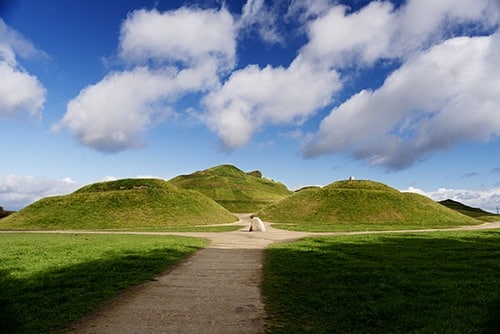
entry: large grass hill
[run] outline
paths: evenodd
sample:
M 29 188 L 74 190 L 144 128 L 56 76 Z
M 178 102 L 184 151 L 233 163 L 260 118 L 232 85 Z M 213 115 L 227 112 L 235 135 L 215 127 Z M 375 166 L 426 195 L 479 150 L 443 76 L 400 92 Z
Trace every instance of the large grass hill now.
M 478 224 L 479 221 L 438 204 L 425 196 L 412 193 L 404 193 L 381 183 L 364 180 L 351 180 L 347 181 L 338 181 L 324 187 L 308 187 L 298 191 L 284 200 L 269 206 L 256 213 L 268 222 L 278 223 L 277 227 L 296 230 L 323 231 L 356 230 L 368 230 L 404 228 L 445 227 L 464 225 Z
M 0 228 L 33 228 L 56 229 L 158 229 L 172 227 L 229 223 L 237 221 L 237 218 L 215 202 L 198 192 L 178 188 L 164 180 L 154 179 L 123 179 L 121 180 L 97 183 L 86 186 L 69 195 L 49 197 L 44 198 L 5 218 L 0 221 Z
M 198 191 L 209 197 L 230 211 L 239 213 L 248 212 L 254 212 L 263 207 L 281 200 L 293 193 L 283 184 L 263 177 L 260 171 L 254 171 L 246 173 L 234 166 L 230 165 L 221 165 L 201 171 L 198 171 L 188 175 L 180 175 L 168 181 L 179 187 Z
M 496 221 L 500 221 L 500 215 L 485 211 L 479 208 L 471 207 L 459 202 L 449 199 L 447 199 L 439 202 L 437 202 L 447 207 L 463 214 L 474 218 L 483 221 L 489 222 Z

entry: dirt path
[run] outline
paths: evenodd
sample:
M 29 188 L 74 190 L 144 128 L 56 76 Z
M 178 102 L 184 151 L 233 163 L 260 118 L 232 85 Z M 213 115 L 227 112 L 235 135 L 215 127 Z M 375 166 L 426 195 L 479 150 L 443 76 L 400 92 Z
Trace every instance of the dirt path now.
M 248 232 L 249 220 L 248 216 L 240 215 L 242 230 L 224 233 L 164 233 L 209 238 L 212 244 L 150 282 L 128 291 L 106 305 L 95 314 L 82 319 L 71 327 L 69 332 L 74 333 L 263 333 L 265 313 L 260 291 L 263 257 L 263 251 L 270 243 L 295 240 L 308 235 L 336 235 L 378 233 L 430 232 L 436 229 L 404 231 L 330 233 L 312 233 L 294 232 L 274 229 L 269 226 L 267 232 Z M 500 228 L 500 222 L 481 225 L 448 229 L 446 230 L 470 230 Z
M 81 320 L 70 329 L 70 333 L 264 333 L 264 306 L 261 298 L 260 289 L 264 248 L 274 241 L 291 240 L 305 236 L 307 234 L 270 229 L 268 232 L 248 232 L 249 220 L 248 215 L 241 215 L 242 230 L 224 233 L 168 233 L 171 234 L 209 238 L 212 242 L 209 247 L 200 251 L 154 280 L 129 291 L 103 307 L 98 313 Z

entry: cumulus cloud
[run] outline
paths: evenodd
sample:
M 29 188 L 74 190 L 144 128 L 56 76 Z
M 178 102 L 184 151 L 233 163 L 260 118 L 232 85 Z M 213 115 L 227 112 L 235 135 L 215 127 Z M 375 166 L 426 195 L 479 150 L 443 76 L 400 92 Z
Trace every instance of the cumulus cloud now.
M 55 128 L 64 127 L 70 130 L 79 142 L 104 152 L 114 152 L 142 145 L 144 140 L 143 135 L 149 125 L 168 116 L 168 109 L 160 102 L 168 97 L 173 90 L 174 82 L 173 78 L 175 74 L 167 71 L 153 72 L 145 68 L 139 67 L 134 70 L 110 74 L 97 84 L 88 87 L 81 91 L 77 97 L 69 102 L 66 113 L 61 121 Z
M 382 55 L 389 49 L 390 41 L 390 36 L 394 34 L 396 28 L 395 18 L 392 14 L 393 6 L 390 2 L 381 2 L 377 1 L 369 4 L 359 11 L 348 15 L 346 13 L 348 8 L 344 6 L 334 6 L 323 16 L 313 21 L 308 28 L 308 33 L 310 40 L 302 50 L 302 54 L 311 61 L 325 63 L 330 66 L 341 67 L 361 60 L 366 63 L 371 63 Z
M 44 53 L 38 50 L 27 40 L 20 34 L 6 25 L 4 21 L 0 17 L 0 79 L 0 117 L 6 117 L 24 113 L 28 113 L 31 117 L 39 117 L 41 113 L 46 95 L 46 90 L 36 77 L 23 69 L 17 61 L 17 56 L 21 57 L 44 56 Z
M 80 143 L 104 152 L 117 152 L 142 146 L 145 141 L 145 134 L 149 128 L 164 121 L 172 111 L 172 106 L 177 99 L 191 92 L 202 92 L 219 85 L 219 76 L 233 66 L 235 59 L 235 40 L 234 23 L 232 17 L 224 7 L 218 11 L 181 8 L 177 10 L 161 13 L 156 10 L 138 10 L 131 13 L 123 23 L 121 29 L 119 52 L 121 58 L 132 68 L 120 72 L 110 73 L 99 82 L 82 90 L 79 95 L 68 103 L 67 110 L 62 120 L 53 129 L 67 128 Z
M 281 0 L 272 6 L 261 0 L 247 0 L 240 15 L 233 16 L 223 5 L 220 9 L 183 8 L 164 12 L 142 9 L 131 12 L 121 26 L 118 53 L 127 69 L 106 75 L 102 81 L 83 89 L 69 104 L 65 116 L 55 128 L 68 128 L 80 142 L 101 151 L 114 152 L 142 146 L 149 128 L 163 121 L 178 100 L 187 94 L 200 92 L 202 109 L 198 116 L 219 137 L 226 148 L 233 149 L 245 146 L 255 133 L 271 126 L 282 125 L 299 127 L 312 116 L 331 105 L 336 94 L 342 95 L 343 85 L 350 80 L 353 67 L 362 71 L 371 68 L 381 60 L 393 60 L 402 66 L 389 76 L 380 89 L 358 91 L 324 118 L 317 133 L 304 136 L 313 139 L 305 145 L 304 154 L 309 157 L 340 152 L 352 154 L 356 158 L 394 170 L 406 168 L 439 150 L 446 149 L 463 140 L 487 141 L 498 135 L 500 121 L 492 111 L 498 103 L 500 44 L 499 33 L 493 34 L 500 21 L 500 6 L 496 0 L 409 0 L 398 7 L 388 1 L 373 1 L 357 10 L 331 0 L 287 2 L 288 9 Z M 237 68 L 237 41 L 243 39 L 246 29 L 255 29 L 264 41 L 274 43 L 282 41 L 276 22 L 289 22 L 296 19 L 292 25 L 305 33 L 305 42 L 290 63 L 279 66 L 250 64 Z M 479 30 L 484 37 L 454 37 L 476 35 Z
M 76 190 L 78 186 L 75 182 L 68 178 L 57 180 L 28 176 L 24 176 L 16 174 L 10 174 L 0 178 L 0 205 L 9 210 L 17 210 L 43 197 L 68 194 Z
M 410 187 L 404 191 L 416 193 L 427 196 L 436 201 L 440 201 L 448 199 L 451 199 L 472 207 L 478 207 L 491 212 L 496 213 L 497 208 L 500 206 L 500 188 L 496 187 L 488 189 L 477 190 L 471 189 L 454 189 L 440 188 L 434 191 L 426 192 L 418 188 Z
M 119 52 L 123 59 L 133 62 L 144 62 L 152 59 L 158 61 L 182 62 L 187 66 L 192 66 L 205 61 L 209 56 L 218 59 L 222 68 L 230 68 L 234 67 L 236 45 L 235 38 L 236 32 L 232 15 L 224 7 L 219 10 L 203 10 L 191 8 L 181 8 L 174 11 L 160 12 L 155 9 L 151 10 L 140 9 L 131 13 L 121 27 Z
M 500 115 L 497 111 L 500 101 L 499 59 L 491 56 L 498 50 L 498 32 L 496 36 L 478 37 L 461 37 L 448 40 L 411 59 L 387 78 L 382 87 L 375 91 L 363 90 L 336 108 L 321 122 L 319 130 L 309 144 L 305 146 L 305 155 L 312 156 L 335 152 L 347 152 L 360 159 L 366 160 L 375 165 L 381 165 L 393 170 L 406 168 L 436 151 L 446 149 L 461 141 L 470 140 L 485 142 L 500 135 Z
M 350 12 L 350 7 L 339 5 L 331 6 L 326 13 L 311 21 L 308 27 L 309 42 L 303 47 L 302 54 L 313 61 L 321 62 L 333 67 L 358 66 L 369 66 L 381 59 L 406 59 L 415 53 L 451 36 L 454 29 L 462 24 L 467 24 L 473 27 L 478 26 L 482 28 L 495 28 L 500 20 L 500 13 L 497 1 L 493 0 L 446 0 L 437 2 L 432 0 L 410 0 L 398 9 L 389 1 L 373 1 L 356 12 Z
M 226 147 L 232 149 L 241 147 L 247 144 L 253 134 L 266 124 L 275 124 L 280 125 L 294 123 L 299 124 L 320 108 L 325 106 L 331 101 L 332 93 L 340 87 L 338 75 L 335 71 L 319 71 L 318 69 L 298 61 L 291 64 L 288 68 L 267 66 L 261 69 L 255 64 L 233 73 L 220 89 L 209 94 L 204 101 L 208 111 L 206 121 L 210 128 L 216 132 Z
M 269 125 L 285 125 L 294 124 L 309 117 L 332 101 L 331 97 L 340 91 L 343 86 L 338 73 L 351 66 L 370 67 L 381 59 L 411 60 L 414 55 L 426 50 L 436 42 L 448 36 L 448 27 L 463 24 L 493 29 L 499 14 L 494 1 L 480 0 L 443 1 L 438 4 L 430 0 L 411 0 L 399 8 L 387 1 L 374 1 L 356 11 L 342 5 L 333 4 L 325 0 L 317 2 L 309 8 L 306 3 L 292 2 L 286 14 L 289 18 L 294 15 L 307 24 L 307 42 L 300 50 L 296 58 L 289 67 L 258 67 L 252 65 L 232 73 L 220 89 L 211 92 L 205 100 L 207 108 L 206 120 L 210 128 L 217 133 L 225 146 L 231 149 L 246 145 L 254 133 Z M 423 94 L 414 93 L 409 99 L 416 99 L 410 107 L 405 106 L 406 94 L 412 94 L 415 79 L 419 89 L 435 90 L 430 88 L 435 81 L 453 80 L 455 71 L 459 72 L 468 55 L 463 55 L 453 68 L 448 68 L 447 78 L 431 73 L 428 79 L 416 77 L 417 66 L 412 70 L 412 63 L 406 64 L 407 71 L 413 71 L 413 76 L 403 73 L 393 76 L 392 80 L 405 87 L 392 87 L 398 90 L 398 101 L 391 103 L 389 88 L 384 92 L 363 91 L 353 97 L 324 120 L 312 144 L 306 146 L 305 155 L 312 156 L 341 151 L 353 152 L 354 156 L 395 169 L 405 168 L 421 157 L 425 157 L 429 150 L 437 150 L 449 147 L 460 138 L 448 138 L 433 146 L 431 142 L 417 144 L 408 152 L 401 149 L 398 135 L 388 138 L 381 136 L 406 120 L 413 124 L 422 116 L 436 110 L 419 110 L 415 115 L 413 109 L 426 109 L 417 102 Z M 260 0 L 248 0 L 243 9 L 242 21 L 250 21 L 267 6 Z M 453 94 L 469 94 L 467 89 L 475 86 L 471 85 L 425 99 L 435 104 Z M 380 107 L 391 106 L 391 110 L 372 112 L 368 111 L 374 100 L 379 101 Z M 482 79 L 494 79 L 492 74 L 486 78 L 476 77 L 475 85 Z M 375 152 L 379 144 L 387 146 L 380 152 Z M 484 60 L 474 56 L 477 65 Z M 451 101 L 447 114 L 453 113 Z M 435 61 L 432 67 L 439 68 L 440 64 Z M 361 139 L 352 140 L 359 132 Z M 400 162 L 391 157 L 398 154 Z M 456 56 L 450 51 L 446 56 Z M 472 46 L 468 53 L 475 53 Z M 317 77 L 319 82 L 309 79 Z M 353 110 L 346 113 L 342 109 Z M 385 122 L 385 116 L 391 117 Z M 373 123 L 373 128 L 367 127 Z

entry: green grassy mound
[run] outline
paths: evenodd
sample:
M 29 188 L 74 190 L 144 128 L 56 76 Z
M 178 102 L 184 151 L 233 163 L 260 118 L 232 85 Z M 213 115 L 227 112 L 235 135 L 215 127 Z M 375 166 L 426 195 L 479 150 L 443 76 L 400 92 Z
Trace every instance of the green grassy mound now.
M 438 202 L 442 205 L 459 212 L 465 215 L 487 222 L 500 221 L 500 215 L 488 212 L 478 208 L 471 207 L 459 202 L 449 199 Z
M 263 207 L 281 200 L 293 193 L 282 184 L 262 177 L 262 174 L 258 171 L 246 173 L 231 165 L 223 165 L 186 175 L 181 175 L 174 178 L 169 181 L 176 186 L 201 192 L 232 212 L 254 212 Z
M 412 193 L 403 193 L 393 188 L 377 182 L 362 180 L 354 180 L 350 181 L 338 181 L 324 187 L 309 187 L 301 190 L 281 201 L 261 210 L 257 214 L 266 221 L 278 223 L 277 227 L 295 230 L 312 231 L 372 230 L 397 229 L 404 228 L 445 227 L 478 224 L 479 221 L 442 206 L 427 197 Z
M 28 229 L 33 228 L 56 229 L 132 229 L 180 227 L 199 225 L 230 223 L 238 220 L 232 214 L 215 202 L 200 193 L 178 188 L 168 182 L 157 179 L 124 179 L 116 181 L 105 182 L 88 185 L 68 195 L 43 198 L 36 202 L 0 221 L 0 228 L 17 228 Z

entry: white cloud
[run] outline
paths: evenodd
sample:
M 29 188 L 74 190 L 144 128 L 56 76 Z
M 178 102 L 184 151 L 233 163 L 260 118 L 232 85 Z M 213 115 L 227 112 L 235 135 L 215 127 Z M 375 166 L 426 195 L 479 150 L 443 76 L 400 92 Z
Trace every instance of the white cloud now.
M 0 205 L 9 210 L 17 210 L 43 197 L 68 194 L 74 191 L 78 188 L 77 184 L 69 178 L 66 178 L 59 180 L 48 179 L 30 176 L 24 176 L 16 174 L 10 174 L 0 178 Z
M 248 0 L 243 7 L 241 16 L 238 22 L 238 26 L 240 30 L 256 30 L 261 38 L 266 42 L 271 43 L 278 43 L 282 42 L 282 38 L 277 30 L 277 24 L 279 16 L 279 6 L 273 9 L 266 5 L 264 0 Z
M 389 77 L 380 90 L 359 92 L 324 119 L 319 130 L 304 152 L 309 156 L 339 152 L 352 153 L 355 157 L 394 169 L 404 168 L 438 150 L 444 149 L 463 139 L 486 140 L 497 133 L 496 118 L 490 125 L 484 122 L 485 116 L 497 102 L 496 78 L 498 73 L 499 37 L 460 39 L 441 42 L 454 36 L 457 26 L 460 35 L 468 31 L 492 31 L 500 20 L 498 0 L 409 0 L 398 8 L 389 1 L 373 1 L 355 12 L 335 1 L 324 0 L 289 3 L 288 11 L 283 11 L 283 2 L 279 1 L 272 6 L 261 0 L 247 0 L 240 16 L 235 19 L 224 6 L 220 10 L 187 8 L 164 12 L 142 9 L 131 12 L 121 27 L 119 55 L 128 69 L 107 75 L 101 82 L 86 88 L 68 104 L 67 112 L 59 126 L 68 128 L 80 142 L 102 151 L 115 152 L 141 146 L 148 129 L 161 121 L 179 98 L 193 92 L 205 94 L 201 118 L 219 137 L 226 148 L 233 149 L 246 145 L 254 134 L 270 125 L 300 125 L 314 114 L 329 105 L 342 86 L 339 73 L 343 73 L 345 82 L 350 80 L 349 67 L 369 68 L 382 59 L 396 59 L 404 65 Z M 295 16 L 294 26 L 304 24 L 307 40 L 289 66 L 251 65 L 236 70 L 236 41 L 249 29 L 257 29 L 263 41 L 276 43 L 282 40 L 276 22 L 286 22 L 279 15 L 284 15 L 288 23 Z M 480 135 L 463 127 L 467 121 L 477 121 L 484 132 Z M 475 116 L 462 112 L 471 108 L 480 108 Z M 439 139 L 434 130 L 448 130 Z M 147 90 L 137 80 L 146 80 Z M 443 83 L 443 89 L 431 89 Z
M 235 35 L 233 19 L 224 7 L 218 11 L 181 8 L 177 10 L 161 13 L 156 10 L 138 10 L 131 13 L 122 25 L 119 51 L 121 56 L 129 65 L 136 66 L 129 70 L 108 74 L 103 80 L 82 90 L 79 95 L 68 103 L 66 114 L 53 129 L 68 128 L 79 142 L 102 152 L 116 152 L 143 146 L 148 128 L 163 122 L 170 113 L 175 101 L 186 94 L 194 92 L 203 92 L 219 85 L 219 76 L 234 65 L 235 57 Z
M 292 0 L 286 14 L 287 18 L 292 19 L 296 18 L 301 22 L 307 22 L 308 20 L 315 19 L 329 11 L 332 6 L 332 2 L 336 0 Z
M 226 69 L 234 66 L 236 45 L 235 38 L 236 32 L 231 14 L 224 7 L 219 10 L 201 10 L 190 8 L 183 8 L 173 11 L 169 11 L 161 13 L 155 9 L 151 10 L 137 10 L 131 13 L 121 27 L 120 48 L 120 56 L 127 61 L 138 62 L 153 60 L 179 61 L 189 66 L 195 66 L 200 62 L 205 62 L 206 57 L 213 57 L 219 59 L 221 67 Z
M 500 207 L 500 188 L 478 189 L 454 189 L 440 188 L 434 191 L 426 192 L 420 189 L 412 187 L 410 187 L 404 191 L 416 193 L 427 196 L 436 201 L 440 201 L 448 199 L 451 199 L 472 207 L 478 207 L 496 214 L 497 207 Z
M 302 49 L 302 54 L 313 61 L 320 62 L 336 67 L 353 66 L 368 66 L 380 59 L 407 58 L 415 53 L 443 40 L 450 37 L 455 28 L 462 24 L 469 24 L 471 29 L 476 26 L 484 28 L 495 28 L 500 20 L 500 7 L 496 0 L 445 0 L 437 2 L 433 0 L 410 0 L 397 9 L 389 1 L 373 1 L 356 12 L 350 13 L 347 7 L 339 5 L 332 6 L 325 14 L 316 19 L 311 21 L 308 28 L 310 39 L 309 43 Z
M 253 134 L 267 124 L 273 124 L 280 125 L 294 123 L 299 124 L 320 108 L 325 106 L 331 101 L 332 93 L 340 87 L 338 75 L 335 71 L 321 71 L 298 61 L 291 64 L 288 68 L 267 66 L 262 69 L 255 65 L 249 66 L 233 73 L 220 89 L 209 94 L 204 101 L 208 110 L 206 121 L 210 128 L 217 133 L 226 147 L 232 149 L 241 147 L 247 144 Z
M 388 50 L 391 37 L 397 28 L 394 21 L 393 6 L 390 2 L 381 2 L 377 1 L 369 4 L 358 12 L 346 15 L 347 7 L 341 6 L 333 6 L 327 14 L 311 22 L 308 33 L 310 38 L 309 42 L 301 51 L 304 57 L 312 61 L 324 63 L 330 66 L 342 67 L 360 61 L 364 63 L 372 63 Z
M 61 121 L 55 128 L 64 127 L 69 129 L 80 143 L 105 152 L 116 152 L 122 150 L 141 146 L 144 141 L 143 135 L 148 127 L 168 116 L 169 109 L 163 105 L 162 101 L 168 98 L 170 94 L 174 93 L 174 79 L 175 74 L 170 71 L 153 72 L 145 68 L 138 67 L 131 71 L 110 74 L 97 84 L 88 87 L 81 91 L 77 97 L 69 102 L 66 113 Z
M 462 141 L 471 140 L 484 142 L 500 135 L 500 115 L 497 111 L 500 101 L 500 92 L 499 59 L 491 55 L 498 50 L 498 32 L 496 36 L 482 37 L 461 37 L 448 40 L 411 59 L 387 78 L 382 87 L 375 91 L 364 90 L 355 95 L 335 109 L 322 121 L 318 132 L 304 150 L 307 156 L 315 156 L 331 152 L 347 152 L 360 159 L 395 170 L 406 168 L 436 151 L 446 149 Z
M 118 178 L 114 176 L 105 176 L 100 179 L 96 181 L 98 182 L 101 182 L 114 181 L 118 180 Z
M 407 59 L 435 42 L 432 36 L 446 36 L 446 28 L 450 25 L 469 23 L 492 28 L 496 15 L 493 1 L 460 0 L 458 4 L 452 1 L 442 1 L 426 14 L 434 2 L 430 0 L 411 0 L 397 10 L 391 2 L 373 1 L 354 13 L 342 5 L 332 5 L 325 0 L 315 3 L 310 9 L 296 2 L 290 4 L 287 16 L 295 15 L 307 24 L 307 42 L 289 67 L 259 67 L 252 65 L 233 73 L 220 89 L 210 93 L 205 101 L 208 111 L 205 119 L 210 128 L 220 137 L 224 146 L 233 149 L 246 145 L 254 133 L 269 125 L 281 125 L 298 124 L 331 102 L 331 97 L 342 89 L 338 74 L 345 67 L 355 66 L 364 67 L 371 66 L 378 60 L 388 58 Z M 387 150 L 393 151 L 400 147 L 393 137 L 387 143 L 379 134 L 389 131 L 408 115 L 400 115 L 400 105 L 393 101 L 393 110 L 369 113 L 374 94 L 379 96 L 380 108 L 391 104 L 389 93 L 361 92 L 323 121 L 318 135 L 313 144 L 307 147 L 306 155 L 311 156 L 339 151 L 354 151 L 354 155 L 377 164 L 384 164 L 396 169 L 412 163 L 420 148 L 423 156 L 428 151 L 422 144 L 409 153 L 400 150 L 394 153 L 401 155 L 402 163 L 388 161 L 387 156 L 393 152 L 373 153 L 374 149 L 365 145 L 374 146 L 383 141 Z M 244 7 L 241 21 L 258 24 L 254 19 L 267 7 L 261 0 L 248 0 Z M 410 77 L 405 87 L 400 89 L 400 103 L 407 99 L 405 94 L 414 90 Z M 423 25 L 413 18 L 412 13 L 428 23 Z M 435 78 L 442 80 L 431 73 L 427 85 Z M 448 143 L 443 142 L 436 149 L 444 148 Z M 449 71 L 458 71 L 462 63 Z M 414 102 L 414 108 L 426 108 L 419 105 Z M 383 120 L 385 116 L 391 116 L 387 123 Z M 339 112 L 344 109 L 353 110 L 349 112 Z M 454 93 L 461 92 L 465 89 L 457 89 Z M 415 92 L 415 99 L 422 97 Z M 362 139 L 352 139 L 359 135 Z M 454 143 L 452 138 L 447 145 Z M 348 148 L 353 142 L 354 148 Z M 460 59 L 465 62 L 466 56 Z M 356 111 L 360 107 L 365 109 Z
M 34 45 L 21 34 L 10 27 L 0 17 L 0 57 L 4 59 L 8 63 L 13 66 L 17 66 L 17 57 L 26 58 L 48 58 L 47 54 L 41 50 L 37 49 Z
M 45 101 L 46 91 L 36 77 L 18 68 L 11 66 L 6 62 L 0 61 L 0 90 L 0 116 L 11 116 L 20 113 L 26 112 L 34 117 L 39 117 Z
M 12 116 L 18 114 L 27 113 L 33 117 L 39 117 L 41 113 L 45 100 L 46 90 L 35 76 L 28 73 L 18 64 L 17 56 L 26 57 L 40 55 L 44 55 L 43 52 L 39 51 L 28 41 L 18 33 L 7 26 L 0 17 L 0 113 L 0 117 Z

